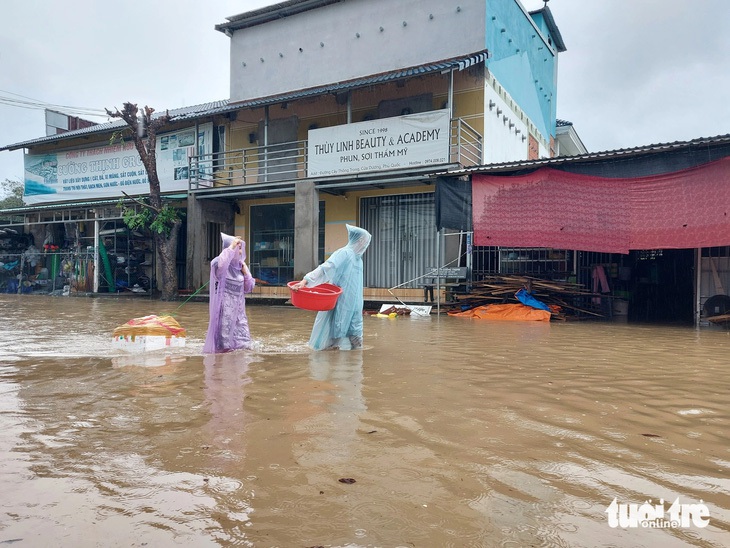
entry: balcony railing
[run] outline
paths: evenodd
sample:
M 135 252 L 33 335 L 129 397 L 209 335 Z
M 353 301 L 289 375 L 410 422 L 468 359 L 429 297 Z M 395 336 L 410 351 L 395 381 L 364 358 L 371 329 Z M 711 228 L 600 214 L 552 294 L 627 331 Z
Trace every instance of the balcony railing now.
M 225 152 L 189 157 L 189 187 L 191 191 L 216 187 L 232 187 L 258 183 L 266 183 L 304 179 L 307 177 L 307 141 L 296 141 L 286 143 L 233 150 Z M 451 124 L 449 159 L 451 163 L 466 167 L 480 164 L 482 160 L 483 139 L 479 133 L 461 119 L 454 119 Z
M 467 123 L 461 119 L 454 119 L 451 125 L 451 139 L 450 158 L 451 162 L 459 164 L 463 167 L 469 167 L 482 164 L 483 140 L 481 135 Z

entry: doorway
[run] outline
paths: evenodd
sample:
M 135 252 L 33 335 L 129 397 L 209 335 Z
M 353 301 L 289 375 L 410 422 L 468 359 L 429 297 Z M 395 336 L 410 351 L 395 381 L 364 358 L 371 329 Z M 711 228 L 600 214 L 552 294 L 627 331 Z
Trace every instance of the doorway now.
M 364 282 L 366 287 L 390 288 L 417 278 L 425 273 L 429 267 L 437 266 L 436 253 L 435 202 L 433 193 L 419 193 L 390 196 L 363 198 L 361 202 L 361 218 L 363 227 L 372 234 L 372 241 L 368 251 L 364 256 Z M 417 287 L 417 281 L 412 281 L 403 287 Z
M 694 262 L 695 252 L 691 249 L 666 249 L 662 250 L 652 250 L 630 251 L 629 264 L 631 264 L 631 298 L 629 308 L 629 320 L 637 322 L 693 324 L 694 320 L 693 307 L 695 267 Z

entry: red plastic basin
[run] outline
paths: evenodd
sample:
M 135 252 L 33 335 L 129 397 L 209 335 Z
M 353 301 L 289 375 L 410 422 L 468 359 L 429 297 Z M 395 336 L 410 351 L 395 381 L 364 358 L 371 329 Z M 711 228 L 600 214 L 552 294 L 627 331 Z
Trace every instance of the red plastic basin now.
M 292 304 L 297 308 L 314 311 L 324 311 L 333 309 L 342 291 L 340 287 L 327 283 L 312 287 L 304 287 L 295 292 L 291 288 L 298 281 L 292 281 L 287 284 L 290 289 L 291 299 Z

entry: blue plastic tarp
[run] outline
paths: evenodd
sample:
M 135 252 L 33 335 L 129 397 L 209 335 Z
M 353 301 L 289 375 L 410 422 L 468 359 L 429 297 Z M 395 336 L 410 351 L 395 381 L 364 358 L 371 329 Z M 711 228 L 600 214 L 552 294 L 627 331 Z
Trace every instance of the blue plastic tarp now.
M 532 296 L 527 290 L 523 288 L 518 291 L 514 296 L 523 304 L 537 309 L 544 310 L 550 312 L 551 310 L 549 306 Z

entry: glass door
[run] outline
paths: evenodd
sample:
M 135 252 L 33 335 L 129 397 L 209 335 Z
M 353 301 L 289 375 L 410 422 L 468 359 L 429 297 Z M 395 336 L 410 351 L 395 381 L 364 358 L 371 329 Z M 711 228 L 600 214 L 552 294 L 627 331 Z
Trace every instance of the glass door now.
M 295 210 L 293 202 L 284 204 L 262 205 L 251 206 L 251 235 L 250 248 L 247 253 L 252 275 L 265 284 L 276 285 L 284 285 L 293 279 L 294 257 Z M 319 203 L 319 246 L 318 253 L 319 261 L 323 262 L 324 250 L 324 201 Z
M 273 285 L 283 285 L 292 280 L 293 275 L 294 225 L 294 203 L 286 204 L 251 206 L 251 249 L 247 250 L 252 275 L 263 283 Z

